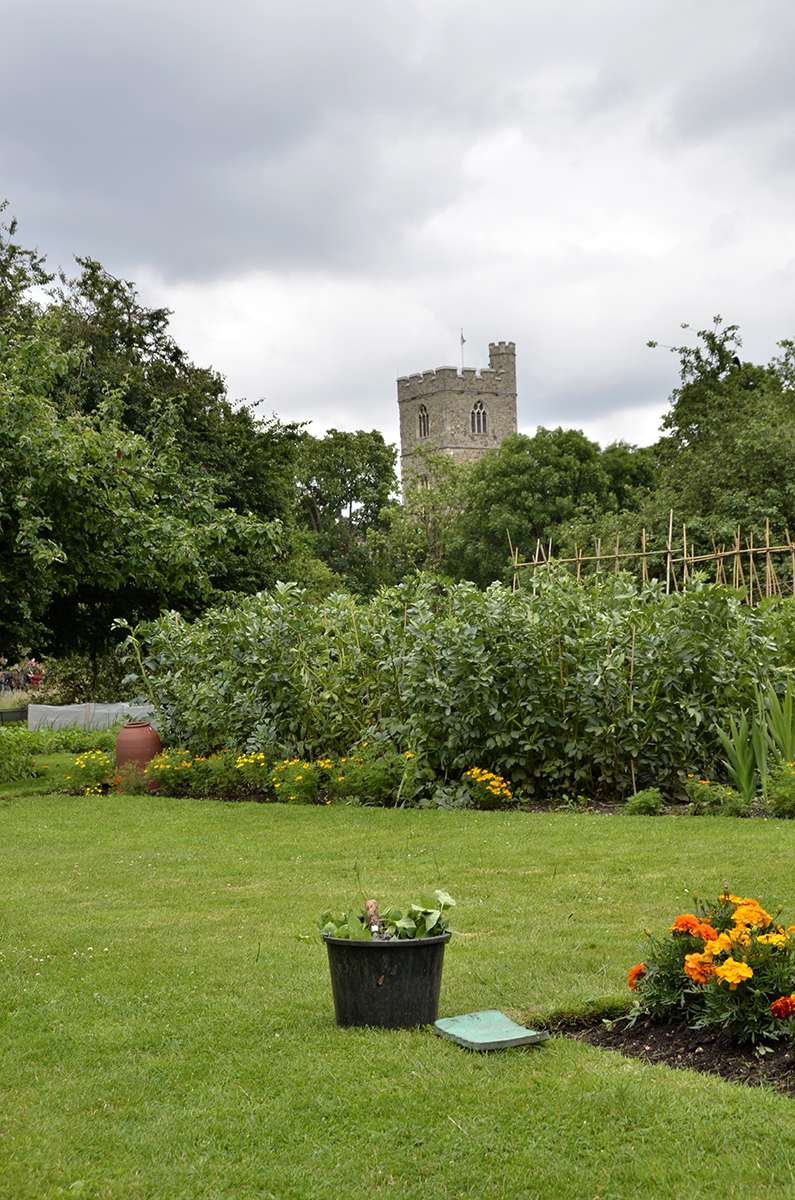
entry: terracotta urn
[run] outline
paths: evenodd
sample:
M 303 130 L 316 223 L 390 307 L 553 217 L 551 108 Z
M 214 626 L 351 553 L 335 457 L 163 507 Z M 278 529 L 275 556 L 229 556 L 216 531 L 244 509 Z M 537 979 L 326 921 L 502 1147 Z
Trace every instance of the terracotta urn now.
M 116 766 L 119 771 L 125 763 L 133 763 L 138 773 L 142 776 L 148 763 L 161 751 L 162 747 L 158 733 L 148 721 L 134 721 L 124 725 L 118 735 L 116 742 Z

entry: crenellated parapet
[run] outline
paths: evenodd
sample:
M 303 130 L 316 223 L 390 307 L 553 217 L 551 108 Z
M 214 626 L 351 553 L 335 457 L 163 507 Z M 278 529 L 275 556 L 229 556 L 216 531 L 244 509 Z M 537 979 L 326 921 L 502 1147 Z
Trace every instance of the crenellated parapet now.
M 443 367 L 399 378 L 397 382 L 401 432 L 402 465 L 404 473 L 411 470 L 413 454 L 418 445 L 428 445 L 449 454 L 458 461 L 472 461 L 488 450 L 498 447 L 502 439 L 517 431 L 515 347 L 514 342 L 497 342 L 489 345 L 489 367 L 483 369 Z

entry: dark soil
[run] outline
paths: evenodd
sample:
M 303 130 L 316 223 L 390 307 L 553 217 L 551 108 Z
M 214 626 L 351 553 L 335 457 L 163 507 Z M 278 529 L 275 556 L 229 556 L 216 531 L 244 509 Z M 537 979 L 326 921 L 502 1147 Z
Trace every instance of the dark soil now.
M 639 1057 L 651 1062 L 718 1075 L 725 1079 L 754 1086 L 766 1085 L 795 1096 L 795 1056 L 788 1040 L 766 1043 L 763 1049 L 749 1042 L 740 1043 L 727 1031 L 711 1028 L 695 1029 L 650 1018 L 639 1018 L 634 1026 L 629 1026 L 627 1018 L 620 1018 L 607 1025 L 601 1020 L 560 1030 L 564 1035 L 606 1049 L 614 1050 L 629 1057 Z

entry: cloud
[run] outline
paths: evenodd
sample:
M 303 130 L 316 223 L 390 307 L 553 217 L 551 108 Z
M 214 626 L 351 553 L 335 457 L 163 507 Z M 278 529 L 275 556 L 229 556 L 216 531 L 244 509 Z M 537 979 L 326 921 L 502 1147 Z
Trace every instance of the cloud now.
M 675 359 L 646 349 L 647 339 L 677 342 L 682 320 L 700 329 L 718 312 L 742 326 L 748 356 L 764 362 L 793 327 L 795 268 L 793 81 L 788 61 L 795 11 L 786 0 L 718 0 L 537 4 L 508 0 L 335 0 L 282 2 L 153 0 L 5 0 L 5 21 L 15 46 L 0 79 L 0 176 L 25 238 L 67 268 L 71 252 L 96 256 L 114 273 L 137 279 L 147 302 L 174 308 L 174 333 L 195 358 L 226 373 L 232 396 L 260 397 L 283 417 L 348 428 L 377 426 L 396 438 L 395 375 L 457 361 L 458 331 L 463 324 L 475 365 L 485 365 L 489 340 L 517 341 L 521 426 L 572 424 L 621 437 L 625 428 L 650 429 L 650 412 L 662 413 L 677 376 Z

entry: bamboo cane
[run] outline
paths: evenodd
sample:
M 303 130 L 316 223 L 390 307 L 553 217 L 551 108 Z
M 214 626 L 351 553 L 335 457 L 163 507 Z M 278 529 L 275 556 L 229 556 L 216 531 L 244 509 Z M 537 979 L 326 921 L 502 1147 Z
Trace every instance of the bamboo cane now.
M 747 547 L 749 551 L 749 590 L 748 601 L 749 607 L 753 605 L 753 548 L 753 530 L 750 536 L 750 542 L 747 538 Z

